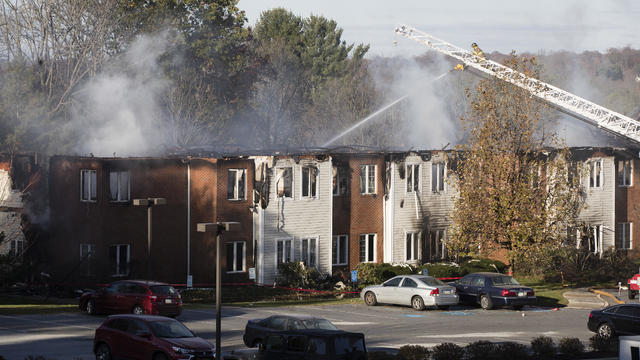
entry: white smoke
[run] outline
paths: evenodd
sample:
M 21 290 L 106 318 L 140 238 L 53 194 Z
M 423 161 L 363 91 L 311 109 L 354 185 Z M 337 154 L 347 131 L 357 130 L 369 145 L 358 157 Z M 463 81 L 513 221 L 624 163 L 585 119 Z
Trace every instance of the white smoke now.
M 149 155 L 157 152 L 166 141 L 162 112 L 159 105 L 160 96 L 170 87 L 171 83 L 163 74 L 159 64 L 159 58 L 166 52 L 170 42 L 169 31 L 158 34 L 141 36 L 132 42 L 125 54 L 114 64 L 90 80 L 78 93 L 79 108 L 70 124 L 81 137 L 78 142 L 77 152 L 85 155 L 91 153 L 97 156 L 118 156 Z

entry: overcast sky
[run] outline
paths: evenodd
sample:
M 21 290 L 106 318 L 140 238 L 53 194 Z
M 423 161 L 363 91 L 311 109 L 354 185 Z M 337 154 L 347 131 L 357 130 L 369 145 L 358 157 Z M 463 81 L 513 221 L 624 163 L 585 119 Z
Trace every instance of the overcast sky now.
M 472 42 L 477 42 L 485 52 L 500 51 L 529 52 L 567 50 L 579 52 L 590 50 L 605 51 L 609 48 L 628 46 L 640 49 L 640 0 L 538 0 L 527 2 L 515 0 L 488 0 L 480 1 L 458 0 L 439 1 L 413 0 L 240 0 L 239 7 L 245 11 L 250 25 L 254 25 L 263 11 L 277 7 L 283 7 L 300 16 L 319 15 L 336 20 L 339 26 L 344 29 L 343 38 L 348 43 L 363 43 L 372 45 L 368 55 L 415 55 L 424 52 L 424 46 L 394 34 L 393 29 L 396 24 L 407 24 L 461 47 L 469 47 Z M 394 41 L 398 42 L 397 46 L 392 45 Z

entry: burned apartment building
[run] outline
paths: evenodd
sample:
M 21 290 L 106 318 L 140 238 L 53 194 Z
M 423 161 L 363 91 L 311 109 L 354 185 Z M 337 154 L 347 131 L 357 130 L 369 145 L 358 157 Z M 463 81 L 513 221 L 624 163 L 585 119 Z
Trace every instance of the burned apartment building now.
M 278 263 L 299 261 L 326 274 L 346 273 L 362 262 L 418 263 L 441 261 L 448 258 L 446 242 L 457 191 L 452 173 L 454 154 L 449 151 L 388 152 L 383 151 L 320 151 L 295 153 L 197 157 L 129 158 L 52 157 L 50 164 L 51 232 L 55 240 L 50 242 L 51 266 L 57 280 L 66 282 L 109 280 L 125 277 L 148 278 L 147 208 L 132 205 L 133 199 L 166 198 L 166 205 L 154 206 L 152 214 L 151 278 L 184 284 L 188 274 L 192 275 L 194 284 L 212 284 L 215 278 L 215 234 L 196 233 L 197 223 L 233 221 L 241 224 L 223 235 L 223 281 L 228 282 L 247 281 L 252 267 L 258 283 L 273 284 L 278 274 Z M 640 166 L 636 150 L 605 148 L 574 148 L 572 152 L 575 163 L 585 170 L 581 178 L 585 203 L 578 220 L 586 226 L 576 230 L 576 244 L 599 254 L 606 248 L 624 249 L 637 256 L 633 241 L 638 230 L 632 225 L 640 213 L 640 192 L 633 183 Z

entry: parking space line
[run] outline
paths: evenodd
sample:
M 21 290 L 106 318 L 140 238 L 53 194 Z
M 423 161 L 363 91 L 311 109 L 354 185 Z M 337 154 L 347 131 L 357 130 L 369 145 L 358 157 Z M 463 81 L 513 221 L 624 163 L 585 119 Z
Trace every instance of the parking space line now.
M 59 326 L 62 325 L 68 327 L 75 327 L 90 330 L 95 330 L 95 327 L 90 327 L 78 325 L 63 323 L 65 322 L 59 322 L 46 320 L 42 320 L 32 319 L 24 317 L 18 317 L 6 315 L 0 315 L 0 318 L 12 319 L 21 321 L 27 321 L 39 323 L 51 324 Z

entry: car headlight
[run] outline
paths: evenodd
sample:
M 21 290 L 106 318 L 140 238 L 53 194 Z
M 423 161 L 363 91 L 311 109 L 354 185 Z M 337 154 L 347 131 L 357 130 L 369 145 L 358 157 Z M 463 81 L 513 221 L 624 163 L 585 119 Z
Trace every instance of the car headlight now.
M 172 346 L 173 351 L 180 354 L 189 354 L 190 350 L 174 346 Z

